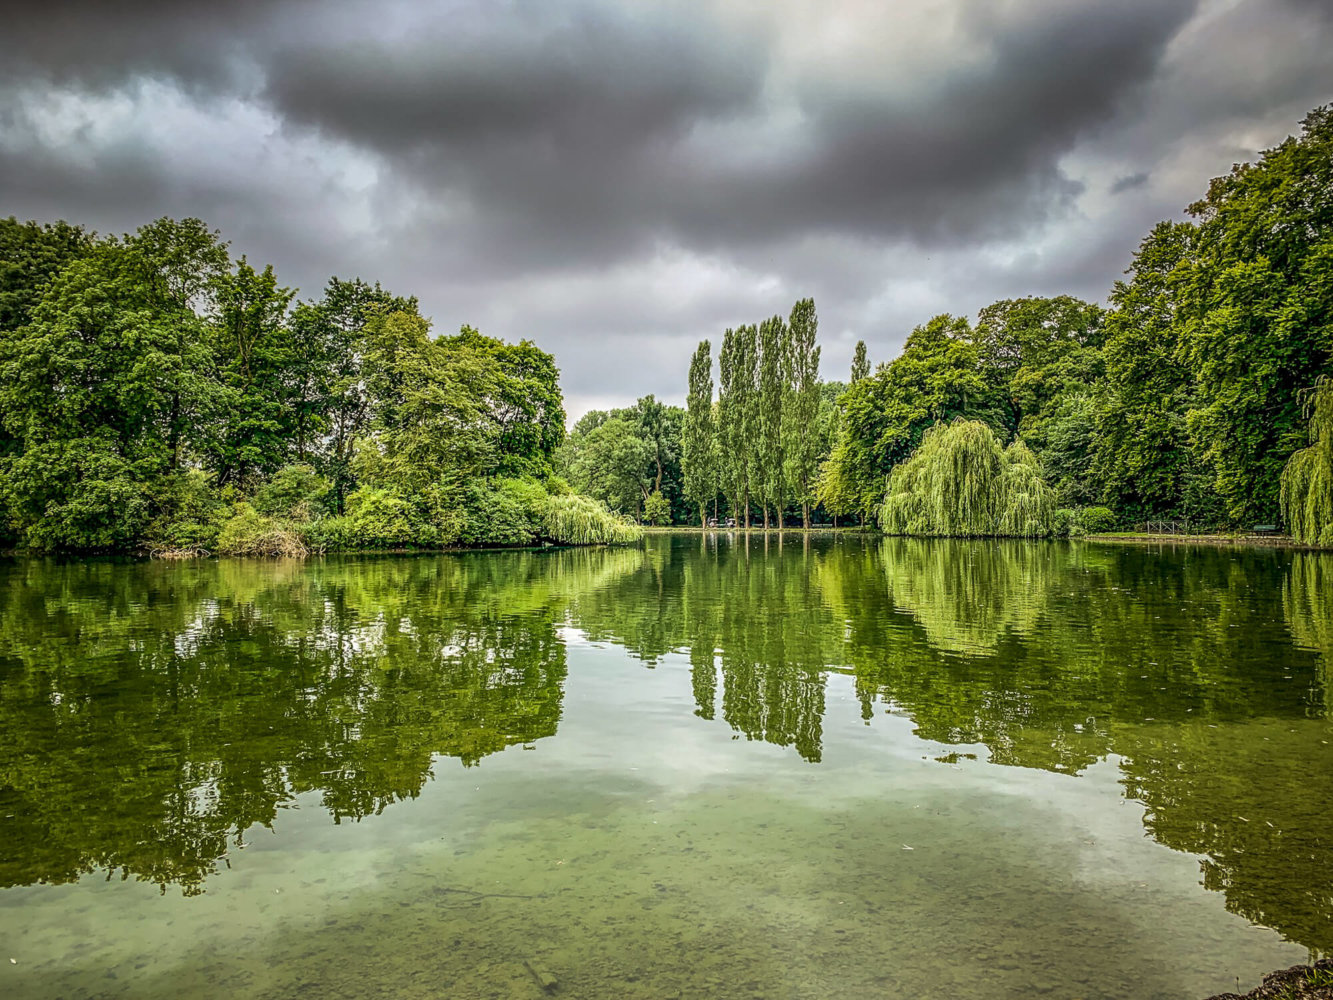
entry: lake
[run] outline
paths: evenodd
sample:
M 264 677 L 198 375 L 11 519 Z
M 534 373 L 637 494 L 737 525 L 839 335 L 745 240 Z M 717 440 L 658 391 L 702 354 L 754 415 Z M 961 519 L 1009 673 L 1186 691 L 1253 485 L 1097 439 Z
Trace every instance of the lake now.
M 788 535 L 651 535 L 642 547 L 272 562 L 0 562 L 0 991 L 4 997 L 541 997 L 543 974 L 567 997 L 1200 998 L 1333 949 L 1333 554 L 1250 548 L 890 539 Z

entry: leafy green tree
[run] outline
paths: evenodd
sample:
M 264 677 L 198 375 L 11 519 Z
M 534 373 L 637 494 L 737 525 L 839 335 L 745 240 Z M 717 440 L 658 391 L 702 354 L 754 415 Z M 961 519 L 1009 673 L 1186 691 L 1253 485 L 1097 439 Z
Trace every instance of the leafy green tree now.
M 1095 447 L 1091 468 L 1092 479 L 1100 482 L 1102 499 L 1129 519 L 1179 517 L 1206 521 L 1221 515 L 1215 504 L 1186 502 L 1186 496 L 1205 497 L 1212 472 L 1192 449 L 1186 419 L 1197 394 L 1192 370 L 1182 355 L 1177 286 L 1179 269 L 1192 253 L 1197 231 L 1190 223 L 1159 223 L 1141 245 L 1130 268 L 1130 281 L 1117 282 L 1110 298 L 1113 307 L 1106 317 L 1105 384 L 1097 392 Z
M 640 434 L 637 421 L 621 415 L 614 416 L 594 411 L 581 419 L 572 432 L 566 468 L 571 484 L 587 495 L 603 502 L 613 510 L 640 513 L 653 481 L 648 474 L 653 451 Z
M 753 457 L 756 443 L 758 416 L 757 381 L 757 327 L 742 326 L 725 331 L 719 366 L 719 414 L 718 419 L 722 482 L 730 495 L 733 512 L 741 526 L 748 529 L 750 497 L 755 486 Z
M 716 432 L 713 416 L 713 383 L 710 341 L 704 340 L 697 347 L 690 364 L 686 412 L 683 425 L 681 456 L 685 495 L 698 506 L 701 527 L 707 526 L 707 503 L 715 498 L 718 484 L 717 467 L 718 458 Z
M 1230 174 L 1214 179 L 1205 197 L 1189 209 L 1199 221 L 1191 255 L 1179 269 L 1181 357 L 1191 368 L 1198 388 L 1188 425 L 1205 459 L 1216 471 L 1216 484 L 1232 524 L 1278 520 L 1281 472 L 1289 457 L 1306 442 L 1306 424 L 1301 412 L 1300 393 L 1311 388 L 1333 359 L 1333 108 L 1332 104 L 1312 111 L 1304 120 L 1302 133 L 1261 154 L 1257 163 L 1237 165 Z
M 644 519 L 650 524 L 660 526 L 669 523 L 671 515 L 670 505 L 668 501 L 659 490 L 654 490 L 644 503 Z
M 289 372 L 294 354 L 285 314 L 294 292 L 278 285 L 271 265 L 257 273 L 242 256 L 233 273 L 220 280 L 217 294 L 219 313 L 213 335 L 216 379 L 221 390 L 215 393 L 202 448 L 205 463 L 216 475 L 219 486 L 236 483 L 248 488 L 285 465 L 294 435 L 293 412 L 288 400 Z
M 1333 381 L 1324 376 L 1310 394 L 1308 404 L 1310 415 L 1310 446 L 1292 454 L 1283 472 L 1281 483 L 1281 499 L 1284 518 L 1293 537 L 1306 544 L 1333 546 Z
M 851 385 L 840 399 L 843 417 L 840 436 L 821 472 L 819 499 L 833 512 L 866 515 L 880 506 L 890 470 L 913 453 L 929 426 L 959 416 L 980 417 L 999 424 L 990 403 L 989 389 L 979 369 L 977 349 L 966 318 L 942 315 L 915 329 L 908 338 L 902 354 L 890 364 L 881 364 L 874 374 Z
M 1006 432 L 1044 448 L 1045 424 L 1056 401 L 1073 391 L 1086 391 L 1101 377 L 1102 308 L 1069 296 L 1050 298 L 1029 298 L 999 301 L 982 309 L 971 337 L 978 347 L 978 366 L 995 396 L 995 402 Z
M 825 450 L 821 422 L 822 384 L 819 379 L 820 347 L 816 345 L 818 322 L 813 299 L 803 299 L 794 304 L 787 327 L 789 339 L 787 358 L 789 389 L 783 425 L 786 478 L 797 501 L 801 504 L 803 527 L 809 530 L 811 505 L 815 502 L 820 458 Z M 864 344 L 860 353 L 864 361 Z
M 752 473 L 763 513 L 763 523 L 766 530 L 770 526 L 769 511 L 775 510 L 779 526 L 787 490 L 784 454 L 785 438 L 783 425 L 784 411 L 787 407 L 789 357 L 788 332 L 783 317 L 774 316 L 760 323 L 758 330 L 758 379 L 755 411 L 757 435 L 752 452 L 753 458 Z
M 869 376 L 870 372 L 870 364 L 868 358 L 866 345 L 863 340 L 858 340 L 855 349 L 851 368 L 850 383 L 855 383 Z
M 44 289 L 27 325 L 0 343 L 0 408 L 8 433 L 22 442 L 22 453 L 7 460 L 3 478 L 11 516 L 22 526 L 25 542 L 39 548 L 120 548 L 136 543 L 170 491 L 166 482 L 180 471 L 187 434 L 211 396 L 202 323 L 190 306 L 207 296 L 226 251 L 194 219 L 178 224 L 163 220 L 124 240 L 105 240 L 68 264 Z
M 70 261 L 84 254 L 92 247 L 93 239 L 82 228 L 62 221 L 43 225 L 34 222 L 20 223 L 13 216 L 0 220 L 0 332 L 14 330 L 26 324 L 47 285 Z

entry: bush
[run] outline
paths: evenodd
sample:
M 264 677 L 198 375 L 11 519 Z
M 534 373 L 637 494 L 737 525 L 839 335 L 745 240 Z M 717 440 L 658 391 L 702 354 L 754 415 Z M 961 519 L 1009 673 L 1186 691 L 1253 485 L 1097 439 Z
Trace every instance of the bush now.
M 1085 508 L 1066 508 L 1055 511 L 1054 532 L 1057 536 L 1078 537 L 1114 530 L 1117 520 L 1115 514 L 1107 507 L 1087 507 Z
M 250 503 L 243 501 L 234 505 L 232 516 L 221 526 L 217 541 L 217 550 L 220 554 L 251 556 L 279 556 L 300 557 L 308 554 L 308 549 L 300 534 L 291 527 L 258 512 Z
M 146 547 L 155 555 L 197 555 L 215 551 L 222 524 L 234 513 L 231 506 L 225 503 L 214 489 L 203 471 L 195 469 L 173 477 L 159 498 L 160 512 L 150 524 L 146 533 Z
M 259 512 L 270 516 L 309 521 L 324 513 L 331 485 L 309 465 L 297 464 L 284 467 L 274 474 L 256 494 L 254 505 Z
M 467 492 L 464 511 L 466 517 L 458 539 L 465 544 L 528 545 L 537 541 L 542 520 L 549 498 L 541 483 L 528 479 L 498 479 L 474 483 Z
M 346 519 L 349 538 L 345 548 L 395 548 L 431 543 L 422 536 L 434 534 L 426 531 L 418 512 L 408 500 L 390 490 L 363 486 L 348 496 L 346 503 Z
M 1085 532 L 1089 534 L 1108 532 L 1115 528 L 1117 519 L 1115 515 L 1109 508 L 1098 506 L 1084 508 L 1079 512 Z
M 655 491 L 648 497 L 644 507 L 644 519 L 650 524 L 658 526 L 664 525 L 670 521 L 671 513 L 669 502 L 660 491 Z

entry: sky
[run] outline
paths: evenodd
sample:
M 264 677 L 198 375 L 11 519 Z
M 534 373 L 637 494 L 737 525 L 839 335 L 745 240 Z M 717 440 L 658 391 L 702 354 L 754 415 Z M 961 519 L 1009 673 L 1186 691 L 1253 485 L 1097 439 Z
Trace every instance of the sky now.
M 469 323 L 491 336 L 531 340 L 556 355 L 570 417 L 651 394 L 680 403 L 694 345 L 815 297 L 825 377 L 845 379 L 856 340 L 866 340 L 872 362 L 892 359 L 913 327 L 942 312 L 970 315 L 998 298 L 1067 293 L 1102 301 L 1155 221 L 1180 216 L 1215 176 L 1297 131 L 1308 110 L 1333 100 L 1333 0 L 700 0 L 692 3 L 613 0 L 8 0 L 0 47 L 0 216 L 77 222 L 101 233 L 123 233 L 162 216 L 202 218 L 254 264 L 273 263 L 281 281 L 316 299 L 329 276 L 361 277 L 418 298 L 440 334 Z

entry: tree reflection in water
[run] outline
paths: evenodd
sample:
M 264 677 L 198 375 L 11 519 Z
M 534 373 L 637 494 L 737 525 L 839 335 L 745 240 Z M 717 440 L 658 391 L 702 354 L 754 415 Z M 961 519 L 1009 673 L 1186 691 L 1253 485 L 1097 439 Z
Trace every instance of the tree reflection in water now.
M 687 661 L 697 716 L 819 762 L 824 752 L 829 673 L 850 675 L 866 721 L 884 709 L 910 717 L 923 741 L 984 746 L 992 762 L 1077 775 L 1098 760 L 1115 759 L 1128 797 L 1144 802 L 1146 830 L 1168 847 L 1200 854 L 1204 885 L 1225 893 L 1230 909 L 1321 952 L 1333 948 L 1333 850 L 1324 811 L 1333 791 L 1329 675 L 1333 651 L 1333 554 L 982 541 L 826 539 L 757 534 L 652 538 L 644 548 L 271 563 L 237 561 L 164 564 L 13 562 L 0 570 L 0 806 L 5 838 L 0 885 L 69 881 L 98 869 L 198 892 L 231 848 L 299 795 L 316 793 L 334 822 L 365 817 L 421 792 L 440 757 L 471 766 L 506 747 L 556 735 L 568 668 L 563 628 L 576 627 L 591 640 L 616 644 L 648 666 Z

